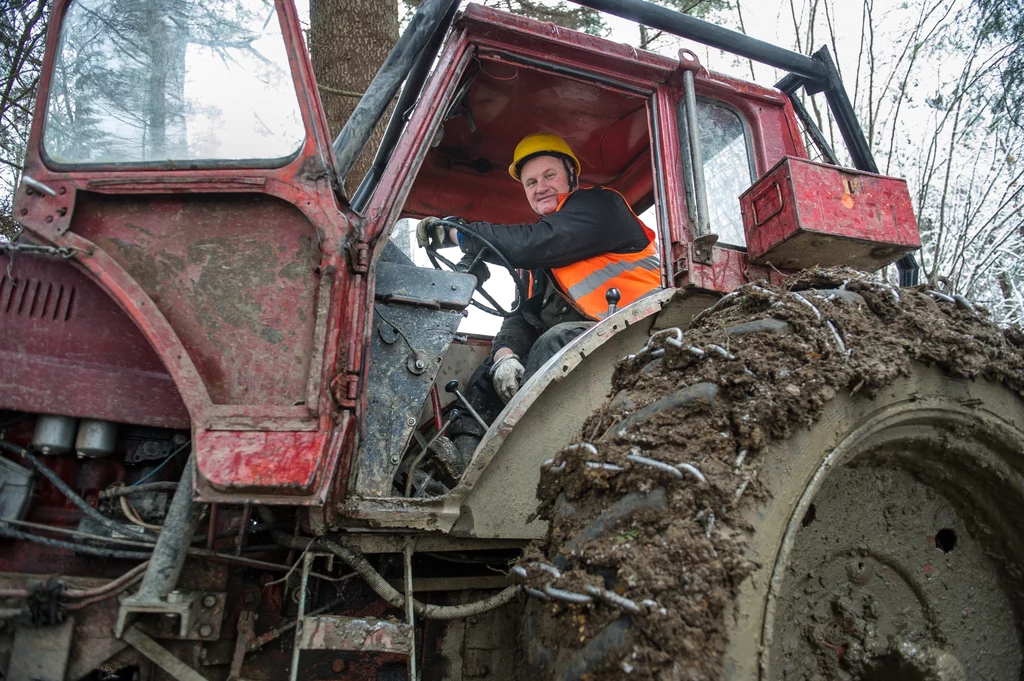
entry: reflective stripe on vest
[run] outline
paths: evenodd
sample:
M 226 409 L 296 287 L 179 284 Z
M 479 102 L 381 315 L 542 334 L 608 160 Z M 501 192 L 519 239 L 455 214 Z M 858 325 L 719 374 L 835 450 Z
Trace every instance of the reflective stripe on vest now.
M 622 197 L 627 207 L 649 240 L 648 244 L 642 251 L 635 253 L 604 253 L 551 271 L 556 282 L 578 310 L 592 319 L 602 319 L 607 316 L 608 304 L 605 295 L 610 288 L 619 289 L 620 299 L 617 305 L 619 309 L 658 289 L 661 283 L 660 265 L 653 232 L 638 218 Z M 557 210 L 561 209 L 569 195 L 561 196 Z

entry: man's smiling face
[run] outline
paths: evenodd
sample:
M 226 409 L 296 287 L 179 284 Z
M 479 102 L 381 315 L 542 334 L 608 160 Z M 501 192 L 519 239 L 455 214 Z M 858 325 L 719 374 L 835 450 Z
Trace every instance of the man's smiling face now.
M 570 192 L 568 174 L 562 159 L 552 156 L 542 155 L 528 160 L 522 167 L 519 175 L 531 208 L 538 214 L 544 216 L 553 213 L 557 208 L 559 200 L 559 194 L 566 194 Z

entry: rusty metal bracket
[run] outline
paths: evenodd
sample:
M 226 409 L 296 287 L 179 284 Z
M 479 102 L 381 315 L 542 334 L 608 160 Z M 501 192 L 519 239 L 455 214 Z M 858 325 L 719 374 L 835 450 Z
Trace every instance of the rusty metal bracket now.
M 164 614 L 172 619 L 161 618 L 158 622 L 148 622 L 141 626 L 151 634 L 161 638 L 178 638 L 186 640 L 218 640 L 220 633 L 227 593 L 219 592 L 184 592 L 175 590 L 168 594 L 166 601 L 142 602 L 129 597 L 123 599 L 115 629 L 115 634 L 122 638 L 130 614 Z M 177 632 L 173 625 L 173 616 L 178 618 Z
M 124 639 L 129 616 L 135 614 L 161 614 L 171 617 L 177 616 L 179 623 L 179 637 L 184 639 L 192 628 L 193 622 L 193 613 L 197 594 L 188 594 L 175 590 L 168 594 L 165 600 L 144 600 L 133 596 L 122 599 L 115 628 L 115 636 Z
M 706 73 L 706 70 L 701 63 L 698 56 L 691 50 L 684 48 L 678 51 L 678 62 L 677 69 L 680 71 L 690 71 L 696 74 Z
M 713 233 L 708 233 L 694 239 L 692 246 L 692 260 L 697 263 L 708 265 L 713 265 L 713 247 L 718 239 L 718 235 Z
M 191 626 L 186 634 L 180 637 L 185 640 L 214 641 L 219 639 L 223 621 L 227 594 L 223 592 L 201 592 L 193 595 L 190 617 Z M 177 636 L 172 628 L 173 621 L 168 618 L 162 618 L 158 624 L 152 621 L 143 623 L 142 627 L 149 633 L 158 638 L 171 638 Z
M 133 626 L 123 632 L 121 637 L 142 654 L 178 681 L 207 681 L 207 679 L 176 657 L 169 651 L 140 630 L 137 626 Z
M 689 272 L 690 266 L 690 253 L 684 253 L 673 260 L 673 285 L 678 285 L 678 280 Z
M 255 622 L 257 618 L 257 613 L 250 611 L 241 611 L 237 623 L 237 636 L 229 671 L 228 681 L 240 681 L 245 654 L 251 649 L 255 636 Z

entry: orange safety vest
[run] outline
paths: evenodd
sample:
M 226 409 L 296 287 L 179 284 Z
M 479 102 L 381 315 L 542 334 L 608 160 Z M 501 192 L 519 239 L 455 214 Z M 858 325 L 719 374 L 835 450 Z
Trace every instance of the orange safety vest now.
M 606 253 L 583 260 L 564 267 L 550 269 L 551 273 L 562 292 L 578 311 L 591 319 L 599 320 L 607 316 L 608 304 L 605 296 L 608 289 L 617 288 L 621 294 L 616 307 L 620 309 L 659 288 L 661 284 L 660 265 L 653 232 L 634 214 L 627 201 L 626 206 L 649 239 L 648 245 L 641 251 L 634 253 Z M 571 194 L 561 195 L 556 212 L 560 209 Z

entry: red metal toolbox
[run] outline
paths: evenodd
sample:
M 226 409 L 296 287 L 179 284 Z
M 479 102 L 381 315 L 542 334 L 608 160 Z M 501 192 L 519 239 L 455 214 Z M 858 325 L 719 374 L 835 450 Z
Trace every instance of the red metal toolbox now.
M 908 188 L 904 180 L 842 168 L 786 156 L 740 197 L 749 261 L 789 269 L 797 269 L 815 266 L 848 265 L 859 269 L 874 270 L 891 263 L 921 246 Z

